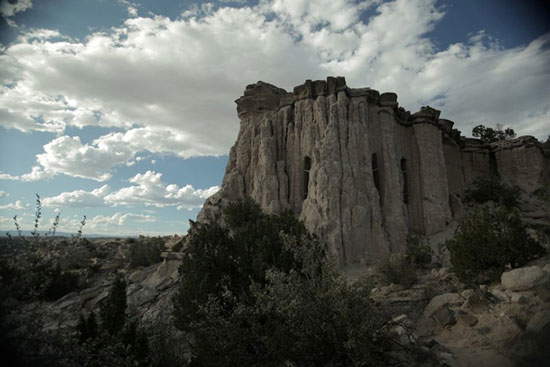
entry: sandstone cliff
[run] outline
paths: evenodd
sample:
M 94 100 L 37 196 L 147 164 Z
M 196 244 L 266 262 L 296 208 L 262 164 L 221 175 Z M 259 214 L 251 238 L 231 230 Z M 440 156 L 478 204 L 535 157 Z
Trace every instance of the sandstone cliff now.
M 259 203 L 264 210 L 275 213 L 289 208 L 304 220 L 307 228 L 329 244 L 331 254 L 342 264 L 376 262 L 390 253 L 404 251 L 408 233 L 430 235 L 443 231 L 461 212 L 461 197 L 465 187 L 477 177 L 498 172 L 505 181 L 516 185 L 529 194 L 549 181 L 549 161 L 536 139 L 529 137 L 488 145 L 469 138 L 462 147 L 449 137 L 454 122 L 439 118 L 440 112 L 428 106 L 413 114 L 398 106 L 396 93 L 381 93 L 369 88 L 349 89 L 343 77 L 330 77 L 325 81 L 308 81 L 294 88 L 292 93 L 263 82 L 247 86 L 243 96 L 236 100 L 241 125 L 237 140 L 231 151 L 221 191 L 207 200 L 198 221 L 220 220 L 220 209 L 229 201 L 250 197 Z

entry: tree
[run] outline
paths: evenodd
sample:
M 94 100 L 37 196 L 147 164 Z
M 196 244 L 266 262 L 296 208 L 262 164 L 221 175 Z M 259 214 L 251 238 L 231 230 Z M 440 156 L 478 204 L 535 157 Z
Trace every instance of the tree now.
M 173 300 L 175 324 L 177 328 L 186 332 L 191 349 L 191 366 L 265 365 L 270 366 L 294 365 L 305 366 L 377 366 L 390 364 L 389 341 L 380 331 L 384 320 L 369 298 L 369 289 L 348 284 L 326 258 L 324 245 L 306 231 L 304 225 L 289 213 L 278 215 L 266 215 L 251 199 L 231 204 L 224 212 L 225 228 L 215 223 L 207 224 L 193 223 L 180 272 L 179 289 Z
M 93 310 L 88 317 L 87 317 L 80 313 L 79 320 L 77 326 L 77 330 L 79 335 L 79 339 L 81 343 L 91 340 L 95 339 L 98 334 L 98 327 L 95 314 Z
M 499 125 L 494 129 L 490 127 L 487 127 L 483 125 L 478 125 L 472 129 L 472 135 L 475 137 L 479 137 L 483 142 L 487 143 L 491 143 L 503 140 L 511 139 L 515 137 L 516 135 L 515 131 L 511 128 L 507 128 L 503 130 Z
M 450 253 L 453 270 L 462 281 L 469 283 L 490 281 L 498 279 L 507 266 L 514 268 L 524 265 L 532 259 L 542 256 L 545 252 L 544 248 L 527 233 L 525 226 L 522 222 L 517 209 L 495 206 L 490 204 L 486 204 L 473 209 L 462 221 L 454 237 L 446 243 Z
M 488 177 L 480 177 L 473 181 L 471 185 L 465 189 L 464 201 L 467 203 L 476 204 L 481 204 L 491 202 L 510 208 L 519 206 L 520 189 L 516 186 L 508 185 L 500 181 L 499 177 L 493 176 Z
M 126 320 L 126 310 L 127 306 L 126 291 L 126 282 L 122 275 L 117 274 L 105 302 L 101 305 L 100 314 L 103 329 L 107 331 L 111 335 L 117 335 L 124 327 Z
M 265 215 L 256 203 L 250 200 L 230 204 L 223 214 L 227 229 L 215 223 L 209 224 L 192 223 L 190 231 L 188 247 L 184 252 L 184 258 L 179 270 L 181 275 L 179 291 L 175 298 L 176 326 L 183 330 L 191 323 L 202 304 L 206 303 L 211 295 L 219 296 L 227 290 L 236 296 L 238 300 L 244 300 L 250 297 L 249 286 L 253 283 L 265 284 L 265 271 L 273 267 L 288 271 L 291 268 L 298 268 L 290 251 L 284 248 L 281 232 L 294 236 L 302 241 L 307 237 L 304 226 L 289 213 L 278 215 Z M 231 304 L 225 306 L 231 309 Z

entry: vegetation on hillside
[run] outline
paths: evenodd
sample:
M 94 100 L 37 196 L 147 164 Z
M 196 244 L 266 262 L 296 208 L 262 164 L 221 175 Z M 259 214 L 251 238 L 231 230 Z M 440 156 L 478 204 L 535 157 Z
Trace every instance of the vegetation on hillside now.
M 492 176 L 488 177 L 480 177 L 474 180 L 470 186 L 466 188 L 463 202 L 474 205 L 483 204 L 491 201 L 497 205 L 509 208 L 519 207 L 521 191 L 518 187 L 505 184 L 496 176 Z
M 391 342 L 381 331 L 384 319 L 369 299 L 369 289 L 347 284 L 326 259 L 324 246 L 306 231 L 303 225 L 289 213 L 278 215 L 265 215 L 254 202 L 245 201 L 232 204 L 225 210 L 224 221 L 228 226 L 224 229 L 217 224 L 194 224 L 184 256 L 179 291 L 174 299 L 176 326 L 187 333 L 191 347 L 191 366 L 265 365 L 270 366 L 294 365 L 301 366 L 379 366 L 394 363 L 390 354 Z
M 462 281 L 469 283 L 476 282 L 486 282 L 498 279 L 504 270 L 521 266 L 533 259 L 542 256 L 546 250 L 533 238 L 528 234 L 526 225 L 522 221 L 519 209 L 520 189 L 502 183 L 497 177 L 477 179 L 465 192 L 465 202 L 469 203 L 471 207 L 461 222 L 454 237 L 446 243 L 451 255 L 451 263 L 454 271 Z

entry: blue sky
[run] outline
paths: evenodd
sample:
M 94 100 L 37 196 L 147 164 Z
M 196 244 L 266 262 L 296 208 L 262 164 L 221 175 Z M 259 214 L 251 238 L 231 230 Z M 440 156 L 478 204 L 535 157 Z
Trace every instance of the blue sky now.
M 413 111 L 426 104 L 442 109 L 442 117 L 450 119 L 467 135 L 475 124 L 500 124 L 514 128 L 521 135 L 534 135 L 543 140 L 550 132 L 550 7 L 545 0 L 394 0 L 390 1 L 322 0 L 201 1 L 135 0 L 0 0 L 0 82 L 0 229 L 13 231 L 12 217 L 17 214 L 24 228 L 31 228 L 35 193 L 41 194 L 44 210 L 42 228 L 47 229 L 56 212 L 61 212 L 60 231 L 75 232 L 82 214 L 88 217 L 85 233 L 121 235 L 186 233 L 189 219 L 194 219 L 206 197 L 214 193 L 221 184 L 229 150 L 239 130 L 234 102 L 247 84 L 261 80 L 289 89 L 307 79 L 323 79 L 329 75 L 344 75 L 351 87 L 368 87 L 398 93 L 401 106 Z

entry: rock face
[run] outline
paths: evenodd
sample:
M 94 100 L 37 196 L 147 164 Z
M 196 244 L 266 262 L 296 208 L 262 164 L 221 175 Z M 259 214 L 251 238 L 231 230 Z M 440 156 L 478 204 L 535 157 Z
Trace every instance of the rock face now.
M 328 243 L 332 254 L 342 265 L 354 263 L 374 263 L 394 252 L 405 251 L 407 234 L 413 233 L 430 235 L 443 231 L 461 211 L 460 198 L 466 185 L 476 178 L 497 171 L 507 180 L 531 193 L 548 180 L 549 162 L 535 138 L 525 137 L 509 142 L 486 145 L 471 138 L 462 149 L 450 136 L 453 122 L 439 118 L 439 111 L 427 106 L 413 114 L 398 106 L 396 93 L 381 93 L 369 88 L 352 89 L 347 87 L 343 77 L 330 77 L 325 81 L 306 81 L 291 93 L 264 82 L 248 85 L 243 96 L 236 100 L 241 125 L 237 141 L 232 148 L 221 191 L 207 200 L 198 221 L 220 220 L 220 210 L 230 201 L 251 197 L 267 212 L 278 213 L 289 208 L 304 221 L 307 228 Z

